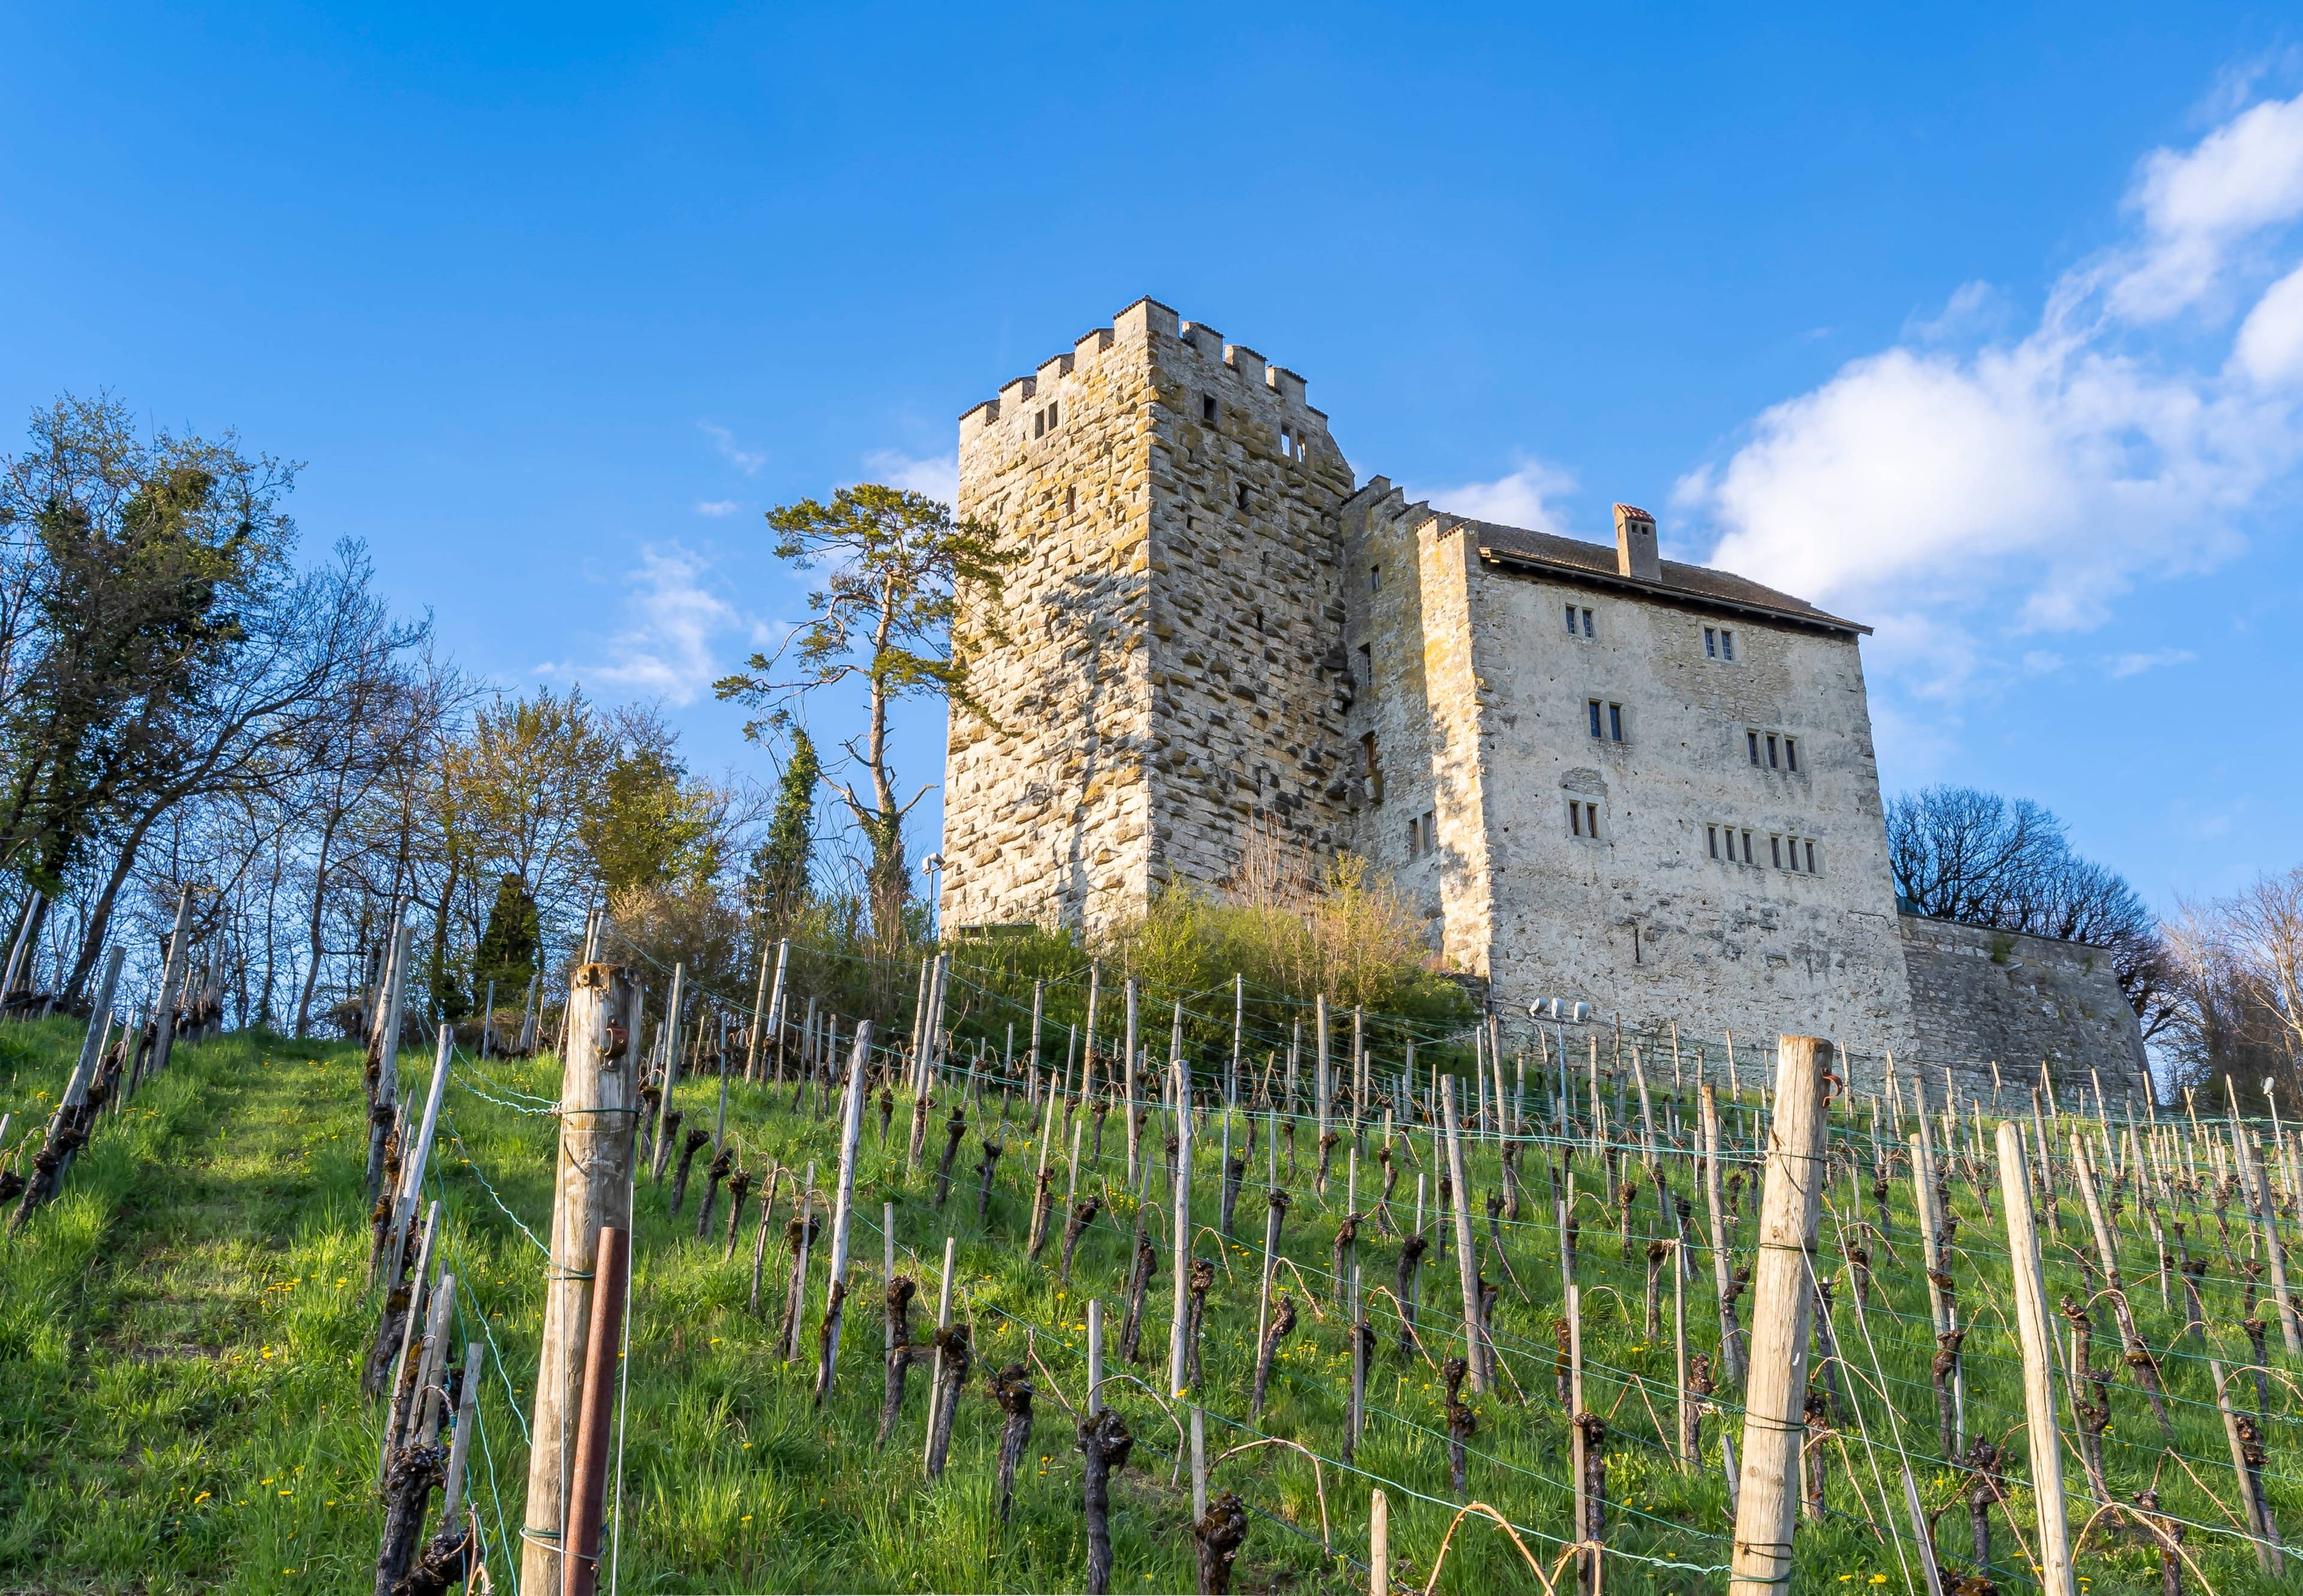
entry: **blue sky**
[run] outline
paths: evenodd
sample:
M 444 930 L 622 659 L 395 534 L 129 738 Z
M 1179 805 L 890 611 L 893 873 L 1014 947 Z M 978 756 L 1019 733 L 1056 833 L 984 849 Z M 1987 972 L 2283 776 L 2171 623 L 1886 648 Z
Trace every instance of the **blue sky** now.
M 1617 498 L 1657 511 L 1671 553 L 1727 563 L 1877 625 L 1868 655 L 1885 785 L 1967 781 L 2041 799 L 2162 906 L 2303 858 L 2303 756 L 2295 747 L 2303 444 L 2303 61 L 2290 14 L 2267 8 L 2095 6 L 1776 12 L 1324 7 L 1289 25 L 1217 9 L 841 8 L 16 8 L 0 66 L 0 407 L 109 387 L 161 425 L 219 429 L 309 464 L 296 504 L 308 540 L 365 537 L 398 602 L 431 611 L 456 657 L 510 688 L 578 680 L 602 697 L 662 697 L 704 767 L 763 767 L 705 684 L 797 612 L 799 588 L 767 556 L 761 510 L 863 476 L 948 482 L 957 413 L 1147 291 L 1305 375 L 1352 462 L 1463 509 L 1598 538 Z M 935 777 L 941 725 L 908 730 L 906 774 Z

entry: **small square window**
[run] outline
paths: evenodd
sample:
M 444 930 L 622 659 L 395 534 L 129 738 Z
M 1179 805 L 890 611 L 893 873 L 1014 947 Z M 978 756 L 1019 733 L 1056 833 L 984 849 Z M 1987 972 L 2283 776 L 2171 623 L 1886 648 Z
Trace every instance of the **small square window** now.
M 1707 825 L 1708 851 L 1710 857 L 1717 860 L 1719 857 L 1718 829 L 1717 825 Z
M 1703 630 L 1704 643 L 1707 657 L 1717 658 L 1717 640 L 1716 629 L 1706 627 Z
M 1786 736 L 1784 740 L 1786 770 L 1795 774 L 1799 769 L 1795 739 Z
M 1759 735 L 1755 730 L 1747 730 L 1747 742 L 1750 764 L 1757 767 L 1760 763 Z
M 1620 743 L 1624 740 L 1622 707 L 1620 704 L 1609 704 L 1608 708 L 1608 721 L 1611 740 Z
M 1218 401 L 1212 395 L 1202 395 L 1202 412 L 1203 423 L 1213 426 L 1218 419 Z
M 1720 633 L 1721 657 L 1725 660 L 1732 662 L 1735 657 L 1734 651 L 1734 633 L 1730 629 L 1723 629 Z
M 1602 738 L 1602 702 L 1595 699 L 1587 701 L 1587 709 L 1590 735 L 1595 739 Z

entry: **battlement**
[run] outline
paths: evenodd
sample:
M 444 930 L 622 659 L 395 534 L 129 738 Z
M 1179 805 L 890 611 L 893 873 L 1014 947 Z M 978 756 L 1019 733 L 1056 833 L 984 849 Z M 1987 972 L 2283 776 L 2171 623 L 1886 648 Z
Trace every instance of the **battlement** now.
M 1225 342 L 1220 334 L 1204 325 L 1185 321 L 1176 310 L 1147 297 L 1119 311 L 1110 325 L 1092 329 L 1076 340 L 1072 351 L 1042 361 L 1031 376 L 1015 377 L 1000 387 L 997 396 L 971 407 L 959 416 L 962 448 L 979 441 L 1004 419 L 1014 421 L 1032 404 L 1058 397 L 1062 379 L 1088 369 L 1116 348 L 1150 351 L 1154 361 L 1179 356 L 1192 363 L 1195 380 L 1225 382 L 1236 397 L 1252 395 L 1324 430 L 1327 415 L 1307 402 L 1305 378 L 1287 367 L 1270 364 L 1261 353 L 1244 346 Z

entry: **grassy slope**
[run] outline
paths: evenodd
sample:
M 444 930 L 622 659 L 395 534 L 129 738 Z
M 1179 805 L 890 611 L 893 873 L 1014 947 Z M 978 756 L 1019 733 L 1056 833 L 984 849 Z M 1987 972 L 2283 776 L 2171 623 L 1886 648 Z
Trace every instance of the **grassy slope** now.
M 0 1254 L 0 1589 L 364 1590 L 377 1524 L 370 1487 L 377 1422 L 354 1389 L 374 1311 L 365 1292 L 358 1065 L 350 1052 L 238 1036 L 185 1052 L 81 1158 L 67 1195 Z M 862 1269 L 837 1400 L 823 1413 L 807 1401 L 806 1364 L 786 1367 L 770 1350 L 785 1253 L 772 1244 L 763 1315 L 747 1311 L 752 1215 L 732 1263 L 642 1187 L 620 1577 L 630 1590 L 1076 1589 L 1084 1563 L 1077 1450 L 1045 1376 L 1013 1523 L 1000 1530 L 991 1499 L 999 1414 L 971 1383 L 944 1482 L 927 1487 L 918 1462 L 924 1372 L 889 1453 L 871 1448 L 878 1407 L 878 1205 L 898 1201 L 898 1236 L 930 1256 L 955 1232 L 983 1369 L 1024 1356 L 1025 1321 L 1048 1372 L 1077 1400 L 1084 1290 L 1119 1297 L 1127 1237 L 1105 1221 L 1083 1246 L 1073 1291 L 1020 1258 L 1031 1154 L 1004 1160 L 987 1235 L 974 1224 L 972 1176 L 937 1216 L 924 1173 L 903 1178 L 869 1129 L 856 1249 Z M 533 1366 L 540 1254 L 495 1203 L 544 1231 L 553 1121 L 519 1110 L 519 1092 L 552 1095 L 557 1068 L 547 1060 L 460 1073 L 448 1097 L 434 1189 L 449 1217 L 447 1259 L 465 1287 L 458 1340 L 492 1331 L 522 1407 Z M 1593 1405 L 1611 1413 L 1611 1543 L 1700 1568 L 1725 1561 L 1716 1419 L 1706 1431 L 1710 1470 L 1683 1474 L 1655 1447 L 1645 1400 L 1611 1370 L 1644 1376 L 1659 1410 L 1670 1388 L 1671 1345 L 1641 1333 L 1641 1264 L 1622 1262 L 1596 1212 L 1583 1220 Z M 1472 1490 L 1542 1534 L 1566 1533 L 1565 1434 L 1543 1360 L 1557 1300 L 1552 1232 L 1530 1226 L 1511 1241 L 1529 1303 L 1506 1284 L 1499 1320 L 1506 1357 L 1539 1400 L 1530 1408 L 1482 1400 Z M 1339 1590 L 1365 1577 L 1321 1555 L 1313 1469 L 1299 1456 L 1270 1447 L 1222 1464 L 1216 1479 L 1276 1518 L 1255 1521 L 1237 1584 Z M 1141 1444 L 1116 1495 L 1118 1590 L 1191 1590 L 1186 1494 L 1168 1485 L 1175 1432 L 1147 1398 L 1118 1396 Z M 1439 1498 L 1447 1495 L 1440 1391 L 1425 1364 L 1399 1362 L 1387 1324 L 1362 1466 Z M 1260 1429 L 1336 1457 L 1348 1366 L 1334 1313 L 1297 1331 Z M 1920 1281 L 1882 1259 L 1874 1332 L 1914 1451 L 1933 1449 Z M 473 1488 L 500 1580 L 517 1526 L 525 1453 L 503 1380 L 486 1386 Z M 1244 1419 L 1255 1307 L 1253 1254 L 1236 1247 L 1211 1299 L 1207 1351 L 1211 1410 Z M 1903 1583 L 1893 1553 L 1855 1521 L 1801 1531 L 1801 1587 Z M 40 1117 L 75 1037 L 63 1022 L 0 1032 L 0 1104 Z M 2159 1470 L 2171 1508 L 2215 1518 L 2203 1492 L 2161 1463 L 2155 1424 L 2130 1389 L 2114 1396 L 2113 1485 L 2131 1492 Z M 738 1088 L 731 1115 L 749 1161 L 829 1160 L 831 1126 Z M 1991 1434 L 2021 1423 L 2005 1337 L 1989 1310 L 1970 1346 L 1972 1423 Z M 1441 1583 L 1450 1592 L 1535 1586 L 1501 1535 L 1467 1524 Z M 1421 1578 L 1452 1513 L 1395 1495 L 1394 1546 Z M 2227 1453 L 2212 1408 L 2180 1407 L 2182 1447 L 2219 1496 L 2231 1499 Z M 1332 1230 L 1304 1175 L 1286 1246 L 1318 1289 Z M 1364 1556 L 1366 1486 L 1328 1465 L 1323 1477 L 1338 1551 Z M 2217 1592 L 2269 1590 L 2246 1550 L 2191 1535 Z M 1609 1590 L 1715 1588 L 1718 1574 L 1610 1560 Z M 2142 1553 L 2082 1559 L 2095 1592 L 2157 1588 Z M 1953 1195 L 1975 1252 L 1962 1285 L 2001 1262 L 1964 1184 Z M 1160 1277 L 1147 1321 L 1147 1376 L 1165 1366 L 1167 1279 Z M 1371 1280 L 1389 1281 L 1395 1252 L 1368 1229 L 1361 1256 Z M 1689 1289 L 1691 1342 L 1712 1345 L 1708 1290 Z M 2172 1338 L 2151 1289 L 2135 1295 L 2155 1346 Z M 1454 1296 L 1453 1263 L 1424 1271 L 1428 1304 Z M 2273 1490 L 2283 1524 L 2303 1522 L 2303 1499 L 2283 1480 Z M 1260 1235 L 1261 1200 L 1252 1188 L 1240 1203 L 1242 1236 Z M 1922 1469 L 1930 1506 L 1951 1500 L 1956 1482 Z M 1862 1357 L 1844 1289 L 1837 1321 L 1850 1354 Z M 2196 1364 L 2175 1362 L 2179 1390 L 2205 1394 Z M 1211 1419 L 1211 1453 L 1245 1437 Z M 2076 1271 L 2051 1264 L 2050 1291 L 2076 1288 Z M 1943 1520 L 1946 1542 L 1964 1545 L 1963 1515 Z M 2004 1566 L 2018 1562 L 2004 1520 L 1996 1532 Z M 1843 1474 L 1833 1504 L 1859 1507 Z M 1895 1222 L 1910 1246 L 1907 1187 Z M 1530 1195 L 1548 1190 L 1531 1159 Z

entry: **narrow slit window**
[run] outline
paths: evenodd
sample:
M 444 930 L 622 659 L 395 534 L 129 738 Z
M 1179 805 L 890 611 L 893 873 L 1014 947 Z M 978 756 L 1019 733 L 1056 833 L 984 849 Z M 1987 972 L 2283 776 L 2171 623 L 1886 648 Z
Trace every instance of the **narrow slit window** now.
M 1066 491 L 1065 511 L 1067 515 L 1075 514 L 1076 510 L 1076 487 L 1067 486 Z
M 1734 658 L 1734 635 L 1733 630 L 1723 629 L 1720 633 L 1721 656 L 1724 660 L 1732 662 Z
M 1770 835 L 1771 858 L 1776 868 L 1782 868 L 1784 864 L 1780 837 Z
M 1203 423 L 1213 426 L 1218 419 L 1218 402 L 1212 395 L 1202 395 L 1202 412 Z
M 1750 764 L 1757 767 L 1760 763 L 1760 758 L 1759 744 L 1759 734 L 1754 730 L 1750 730 L 1746 732 Z
M 1236 492 L 1236 506 L 1242 511 L 1247 510 L 1249 502 L 1249 491 L 1246 484 L 1243 483 L 1237 486 Z
M 1045 410 L 1035 411 L 1033 436 L 1037 438 L 1044 435 L 1048 426 Z
M 1284 454 L 1292 455 L 1294 451 L 1294 441 L 1292 430 L 1284 425 L 1280 431 L 1280 445 Z
M 1777 738 L 1771 733 L 1766 739 L 1767 767 L 1771 769 L 1779 768 Z
M 1717 825 L 1707 825 L 1708 851 L 1710 857 L 1716 860 L 1719 857 L 1718 829 Z
M 1571 638 L 1577 634 L 1576 606 L 1568 604 L 1565 608 L 1565 614 L 1566 631 Z
M 1622 705 L 1610 703 L 1608 706 L 1608 723 L 1611 740 L 1619 743 L 1624 741 Z
M 1813 840 L 1808 840 L 1805 843 L 1806 869 L 1809 874 L 1818 874 L 1816 845 Z
M 1587 830 L 1590 838 L 1597 840 L 1600 833 L 1596 803 L 1586 803 L 1584 806 Z
M 1051 401 L 1048 407 L 1048 425 L 1050 431 L 1054 430 L 1059 423 L 1059 401 Z
M 1587 701 L 1588 722 L 1590 736 L 1596 739 L 1602 738 L 1602 702 L 1595 699 Z
M 1793 773 L 1798 773 L 1799 768 L 1796 743 L 1796 739 L 1787 736 L 1784 739 L 1784 754 L 1786 769 Z
M 1573 837 L 1580 838 L 1584 835 L 1582 822 L 1582 806 L 1578 800 L 1569 799 L 1567 806 L 1571 824 L 1571 832 Z
M 1371 645 L 1362 644 L 1358 649 L 1360 685 L 1364 689 L 1371 691 L 1374 683 Z
M 1406 823 L 1407 843 L 1407 857 L 1411 861 L 1420 857 L 1421 851 L 1421 817 L 1411 817 Z
M 1748 866 L 1755 863 L 1753 849 L 1753 834 L 1749 831 L 1743 831 L 1742 834 L 1743 851 L 1743 862 Z
M 1582 610 L 1582 635 L 1588 639 L 1595 637 L 1593 612 L 1587 607 Z
M 1703 629 L 1704 643 L 1707 657 L 1717 658 L 1717 640 L 1716 629 L 1708 627 Z
M 1371 592 L 1379 591 L 1380 582 L 1380 567 L 1371 565 L 1370 569 L 1369 587 Z

